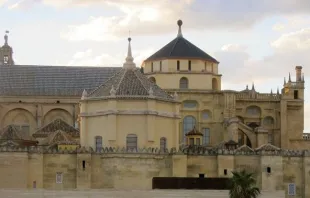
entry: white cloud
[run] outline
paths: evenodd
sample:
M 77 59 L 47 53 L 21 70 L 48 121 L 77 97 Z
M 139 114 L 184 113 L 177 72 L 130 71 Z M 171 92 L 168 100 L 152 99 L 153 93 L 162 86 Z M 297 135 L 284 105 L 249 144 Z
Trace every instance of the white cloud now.
M 126 55 L 125 49 L 123 53 L 116 54 L 114 55 L 113 56 L 105 53 L 94 53 L 92 49 L 87 49 L 87 50 L 75 53 L 72 57 L 72 58 L 67 65 L 72 66 L 114 66 L 118 67 L 122 66 L 125 61 Z M 135 62 L 137 67 L 140 67 L 142 63 L 150 54 L 154 53 L 154 49 L 136 50 L 133 49 L 133 53 L 134 61 Z
M 0 6 L 2 6 L 9 0 L 0 0 Z
M 117 37 L 125 37 L 130 29 L 134 35 L 140 35 L 164 33 L 176 31 L 176 20 L 182 18 L 184 22 L 184 28 L 191 29 L 227 29 L 242 30 L 250 27 L 259 21 L 269 16 L 280 14 L 286 14 L 305 13 L 310 14 L 310 1 L 306 0 L 300 0 L 298 4 L 292 4 L 290 0 L 273 1 L 251 1 L 251 3 L 239 1 L 236 5 L 232 4 L 228 5 L 226 1 L 221 0 L 204 2 L 191 0 L 178 0 L 174 1 L 168 0 L 155 1 L 143 0 L 133 0 L 129 1 L 121 0 L 114 1 L 108 0 L 97 0 L 97 5 L 105 6 L 111 6 L 118 9 L 122 14 L 117 16 L 109 17 L 102 16 L 94 17 L 81 24 L 76 24 L 69 27 L 68 33 L 64 34 L 66 39 L 73 40 L 86 40 L 103 41 L 107 39 L 117 39 Z M 83 5 L 86 6 L 85 1 L 81 0 L 74 3 L 79 6 Z M 96 1 L 87 1 L 89 6 Z M 59 1 L 53 0 L 54 4 Z M 45 3 L 52 2 L 45 0 Z M 236 13 L 231 11 L 236 9 Z M 290 23 L 294 24 L 293 19 Z M 280 24 L 276 29 L 280 27 Z
M 305 28 L 307 29 L 302 29 L 298 31 L 282 35 L 280 38 L 271 43 L 272 47 L 274 47 L 275 50 L 280 51 L 288 51 L 301 50 L 305 50 L 310 49 L 310 28 Z
M 282 32 L 285 31 L 293 31 L 296 29 L 300 29 L 304 27 L 306 27 L 310 25 L 309 15 L 295 15 L 291 16 L 288 16 L 284 17 L 285 21 L 286 22 L 277 23 L 273 26 L 273 30 L 276 31 Z

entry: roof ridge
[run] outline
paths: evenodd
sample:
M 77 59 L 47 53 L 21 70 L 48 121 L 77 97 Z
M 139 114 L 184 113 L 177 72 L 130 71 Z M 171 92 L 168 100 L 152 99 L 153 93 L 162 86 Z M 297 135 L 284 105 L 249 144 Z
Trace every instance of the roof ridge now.
M 123 69 L 121 70 L 125 70 L 124 71 L 116 87 L 114 88 L 116 91 L 116 93 L 119 88 L 121 84 L 121 83 L 123 80 L 125 76 L 128 71 L 128 69 Z
M 136 73 L 141 71 L 139 70 L 138 72 L 138 69 L 136 69 L 132 72 L 134 72 L 134 74 L 144 88 L 147 92 L 149 91 L 145 86 L 143 82 L 142 81 L 142 80 L 139 76 L 138 77 Z M 148 79 L 147 78 L 147 80 L 148 80 Z
M 90 96 L 96 92 L 98 90 L 107 84 L 107 82 L 108 82 L 114 78 L 116 76 L 124 70 L 122 68 L 121 70 L 115 73 L 104 82 L 103 82 L 96 88 L 87 95 Z

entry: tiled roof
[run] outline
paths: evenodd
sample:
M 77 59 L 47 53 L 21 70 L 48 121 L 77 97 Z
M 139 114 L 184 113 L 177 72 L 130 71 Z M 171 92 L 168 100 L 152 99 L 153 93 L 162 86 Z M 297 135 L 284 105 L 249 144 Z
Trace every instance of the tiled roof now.
M 69 134 L 70 136 L 75 137 L 79 137 L 79 130 L 70 125 L 64 121 L 60 119 L 57 119 L 39 129 L 33 134 L 33 137 L 37 138 L 38 137 L 46 137 L 50 135 L 50 134 L 60 130 L 65 132 Z
M 103 84 L 96 89 L 87 96 L 87 98 L 91 98 L 111 96 L 111 89 L 114 92 L 115 96 L 128 97 L 133 96 L 137 96 L 148 97 L 151 95 L 158 99 L 170 100 L 174 100 L 172 96 L 171 96 L 155 84 L 149 80 L 146 76 L 142 74 L 138 68 L 130 69 L 123 68 L 122 70 L 117 73 Z
M 77 145 L 80 143 L 73 138 L 68 133 L 61 130 L 57 130 L 49 134 L 47 138 L 44 139 L 41 143 L 41 145 L 47 145 L 51 147 L 55 145 L 60 145 L 58 144 L 67 145 Z
M 186 136 L 190 136 L 194 135 L 203 136 L 203 134 L 197 130 L 195 126 L 194 127 L 191 131 L 190 130 L 187 134 L 186 132 Z
M 146 61 L 150 61 L 164 59 L 170 59 L 183 58 L 192 59 L 190 58 L 196 59 L 200 59 L 218 63 L 218 61 L 190 42 L 182 36 L 179 36 L 173 40 L 155 53 L 145 60 Z
M 35 146 L 39 143 L 31 136 L 30 136 L 27 134 L 18 129 L 13 125 L 7 125 L 0 133 L 0 146 L 15 146 L 20 147 Z
M 0 66 L 0 95 L 9 96 L 76 96 L 80 97 L 84 89 L 90 91 L 94 89 L 103 83 L 112 76 L 115 72 L 119 71 L 122 67 L 89 67 L 67 66 L 34 66 L 14 65 L 12 66 Z

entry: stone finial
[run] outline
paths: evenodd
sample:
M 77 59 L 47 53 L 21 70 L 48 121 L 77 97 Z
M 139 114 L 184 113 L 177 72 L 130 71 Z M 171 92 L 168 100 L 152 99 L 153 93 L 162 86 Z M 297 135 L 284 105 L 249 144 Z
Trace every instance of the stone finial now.
M 177 23 L 178 27 L 179 26 L 178 30 L 178 34 L 177 37 L 183 37 L 182 32 L 182 31 L 181 27 L 183 23 L 182 20 L 178 20 Z
M 174 92 L 174 97 L 173 95 L 174 100 L 178 100 L 178 96 L 177 92 Z
M 8 45 L 8 35 L 9 31 L 5 31 L 4 40 L 4 45 Z
M 273 95 L 273 93 L 272 88 L 270 94 Z
M 246 90 L 250 90 L 248 88 L 248 85 L 246 85 Z
M 88 94 L 86 90 L 84 88 L 81 99 L 83 100 L 86 99 L 86 98 Z
M 286 84 L 286 78 L 284 76 L 284 82 L 283 86 L 287 85 Z
M 110 96 L 111 96 L 115 97 L 116 93 L 116 91 L 113 85 L 112 86 L 110 92 Z
M 148 92 L 150 97 L 151 95 L 151 97 L 154 96 L 154 92 L 152 87 L 151 86 Z
M 126 59 L 125 60 L 127 61 L 123 64 L 123 68 L 129 69 L 133 69 L 137 67 L 136 66 L 134 62 L 133 63 L 134 58 L 132 56 L 131 43 L 131 39 L 129 36 L 128 40 L 129 44 L 128 42 L 128 50 Z
M 289 77 L 288 82 L 291 82 L 291 76 L 289 72 Z
M 279 92 L 279 86 L 277 89 L 277 95 L 281 94 Z
M 255 86 L 253 81 L 252 84 L 252 91 L 255 91 Z

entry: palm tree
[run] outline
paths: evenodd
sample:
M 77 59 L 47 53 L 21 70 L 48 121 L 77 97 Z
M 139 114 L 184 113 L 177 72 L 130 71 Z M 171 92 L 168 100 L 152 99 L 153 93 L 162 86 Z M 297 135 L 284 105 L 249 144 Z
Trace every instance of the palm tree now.
M 260 189 L 256 187 L 256 180 L 253 173 L 249 173 L 244 170 L 243 170 L 239 172 L 238 171 L 234 171 L 232 172 L 233 176 L 230 180 L 230 184 L 231 186 L 229 194 L 230 194 L 230 198 L 257 198 L 260 193 Z

